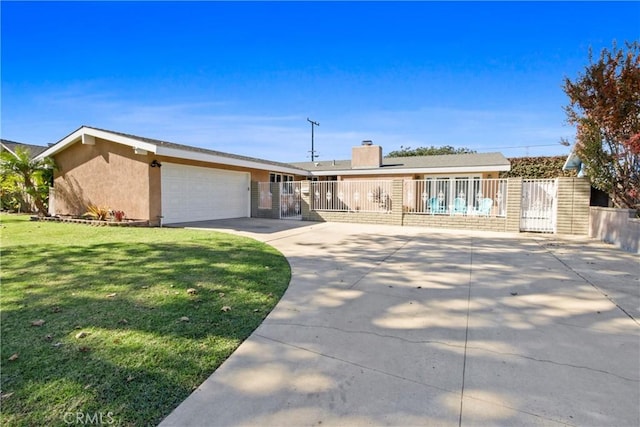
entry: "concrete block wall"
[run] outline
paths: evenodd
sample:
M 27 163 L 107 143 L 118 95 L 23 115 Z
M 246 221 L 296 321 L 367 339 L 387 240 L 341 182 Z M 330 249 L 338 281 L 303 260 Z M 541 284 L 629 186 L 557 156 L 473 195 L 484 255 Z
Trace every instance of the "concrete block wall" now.
M 506 216 L 505 231 L 512 232 L 520 232 L 520 224 L 522 200 L 522 178 L 509 178 L 507 184 Z
M 421 226 L 433 228 L 462 229 L 467 229 L 487 231 L 507 231 L 507 220 L 503 217 L 498 218 L 494 217 L 468 216 L 454 215 L 455 216 L 443 215 L 413 214 L 404 214 L 403 226 Z
M 312 212 L 310 206 L 310 201 L 311 181 L 301 181 L 301 212 L 302 220 L 309 221 L 321 221 L 319 220 L 311 219 L 312 215 L 316 212 Z
M 325 211 L 311 211 L 308 217 L 303 216 L 303 220 L 326 222 L 336 222 L 355 223 L 388 225 L 393 224 L 391 213 L 363 212 L 347 212 Z
M 279 183 L 271 183 L 272 203 L 271 214 L 271 218 L 280 219 L 280 187 Z
M 640 254 L 640 218 L 636 218 L 636 211 L 632 209 L 624 209 L 597 207 L 590 207 L 589 230 L 589 236 L 614 245 L 628 252 Z
M 403 225 L 403 191 L 404 187 L 403 180 L 395 179 L 392 183 L 392 189 L 391 193 L 392 198 L 391 213 L 391 223 L 394 225 Z
M 422 226 L 436 228 L 469 229 L 488 231 L 519 232 L 520 228 L 522 189 L 522 178 L 509 178 L 507 186 L 506 217 L 492 217 L 451 215 L 432 215 L 403 212 L 403 179 L 393 179 L 390 212 L 363 212 L 317 211 L 311 210 L 310 181 L 302 181 L 302 219 L 310 221 L 359 223 L 416 226 Z M 581 178 L 560 178 L 558 184 L 558 203 L 557 232 L 565 234 L 579 234 L 586 235 L 588 231 L 590 186 L 588 180 Z M 252 184 L 252 215 L 264 218 L 279 218 L 279 188 L 277 184 L 272 185 L 273 208 L 269 210 L 256 209 L 259 198 L 256 183 L 254 192 Z
M 251 207 L 251 217 L 255 218 L 259 218 L 259 208 L 258 210 L 260 196 L 259 193 L 258 182 L 254 181 L 251 181 L 250 199 Z
M 591 187 L 587 178 L 562 177 L 558 179 L 556 233 L 561 234 L 587 235 L 589 230 L 590 197 Z

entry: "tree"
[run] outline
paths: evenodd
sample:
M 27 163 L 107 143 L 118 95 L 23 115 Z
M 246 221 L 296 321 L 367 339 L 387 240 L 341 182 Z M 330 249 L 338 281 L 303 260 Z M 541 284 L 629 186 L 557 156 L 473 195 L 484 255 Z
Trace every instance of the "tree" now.
M 46 201 L 49 187 L 51 183 L 54 164 L 52 159 L 48 158 L 36 160 L 31 158 L 31 153 L 26 149 L 19 147 L 14 152 L 4 151 L 0 154 L 0 175 L 3 181 L 12 179 L 19 182 L 24 186 L 24 190 L 31 198 L 40 216 L 47 213 Z
M 615 206 L 626 208 L 640 208 L 640 43 L 625 43 L 626 49 L 618 49 L 615 43 L 611 52 L 604 48 L 598 60 L 594 62 L 593 53 L 589 52 L 589 64 L 574 82 L 565 77 L 564 89 L 571 103 L 565 107 L 568 122 L 576 127 L 576 140 L 574 150 L 583 163 L 584 170 L 595 188 L 609 193 Z
M 446 146 L 438 147 L 433 146 L 427 147 L 420 147 L 415 149 L 411 149 L 411 147 L 405 147 L 401 146 L 400 150 L 392 151 L 388 153 L 387 157 L 398 157 L 421 156 L 437 155 L 456 154 L 474 153 L 477 151 L 466 148 L 455 148 L 451 146 L 447 145 Z

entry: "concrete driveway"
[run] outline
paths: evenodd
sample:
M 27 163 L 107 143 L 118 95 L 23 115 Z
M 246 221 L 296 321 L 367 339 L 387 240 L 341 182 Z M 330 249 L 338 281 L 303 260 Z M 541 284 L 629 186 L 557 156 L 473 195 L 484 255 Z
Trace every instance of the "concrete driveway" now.
M 540 235 L 518 235 L 446 231 L 421 228 L 245 219 L 192 225 L 251 236 L 277 247 L 289 259 L 293 274 L 291 284 L 281 301 L 248 340 L 180 406 L 162 422 L 161 426 L 317 426 L 520 425 L 640 426 L 640 257 L 585 239 L 569 239 Z

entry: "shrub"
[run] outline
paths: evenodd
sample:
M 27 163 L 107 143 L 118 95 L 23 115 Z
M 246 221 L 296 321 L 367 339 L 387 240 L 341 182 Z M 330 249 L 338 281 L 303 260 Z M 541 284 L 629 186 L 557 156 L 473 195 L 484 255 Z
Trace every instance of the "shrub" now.
M 89 205 L 87 209 L 88 209 L 84 216 L 87 216 L 92 218 L 96 220 L 99 220 L 106 221 L 109 215 L 109 209 L 105 207 L 99 207 L 95 205 Z

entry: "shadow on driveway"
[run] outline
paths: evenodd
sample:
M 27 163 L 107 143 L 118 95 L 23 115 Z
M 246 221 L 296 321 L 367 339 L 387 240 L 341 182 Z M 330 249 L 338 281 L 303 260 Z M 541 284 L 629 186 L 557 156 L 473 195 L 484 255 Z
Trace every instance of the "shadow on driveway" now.
M 182 223 L 177 223 L 165 225 L 167 227 L 171 227 L 191 229 L 215 230 L 233 232 L 244 235 L 258 234 L 259 235 L 265 235 L 277 233 L 309 227 L 318 223 L 295 220 L 262 219 L 258 218 L 236 218 L 234 219 L 229 219 L 202 221 Z
M 328 223 L 300 223 L 300 227 L 287 228 L 273 220 L 246 219 L 212 223 L 216 230 L 228 230 L 269 242 L 286 256 L 292 267 L 292 281 L 284 296 L 262 324 L 215 373 L 162 422 L 161 426 L 225 426 L 478 425 L 525 425 L 640 426 L 640 324 L 637 315 L 640 290 L 639 257 L 586 239 L 437 230 L 420 228 Z

